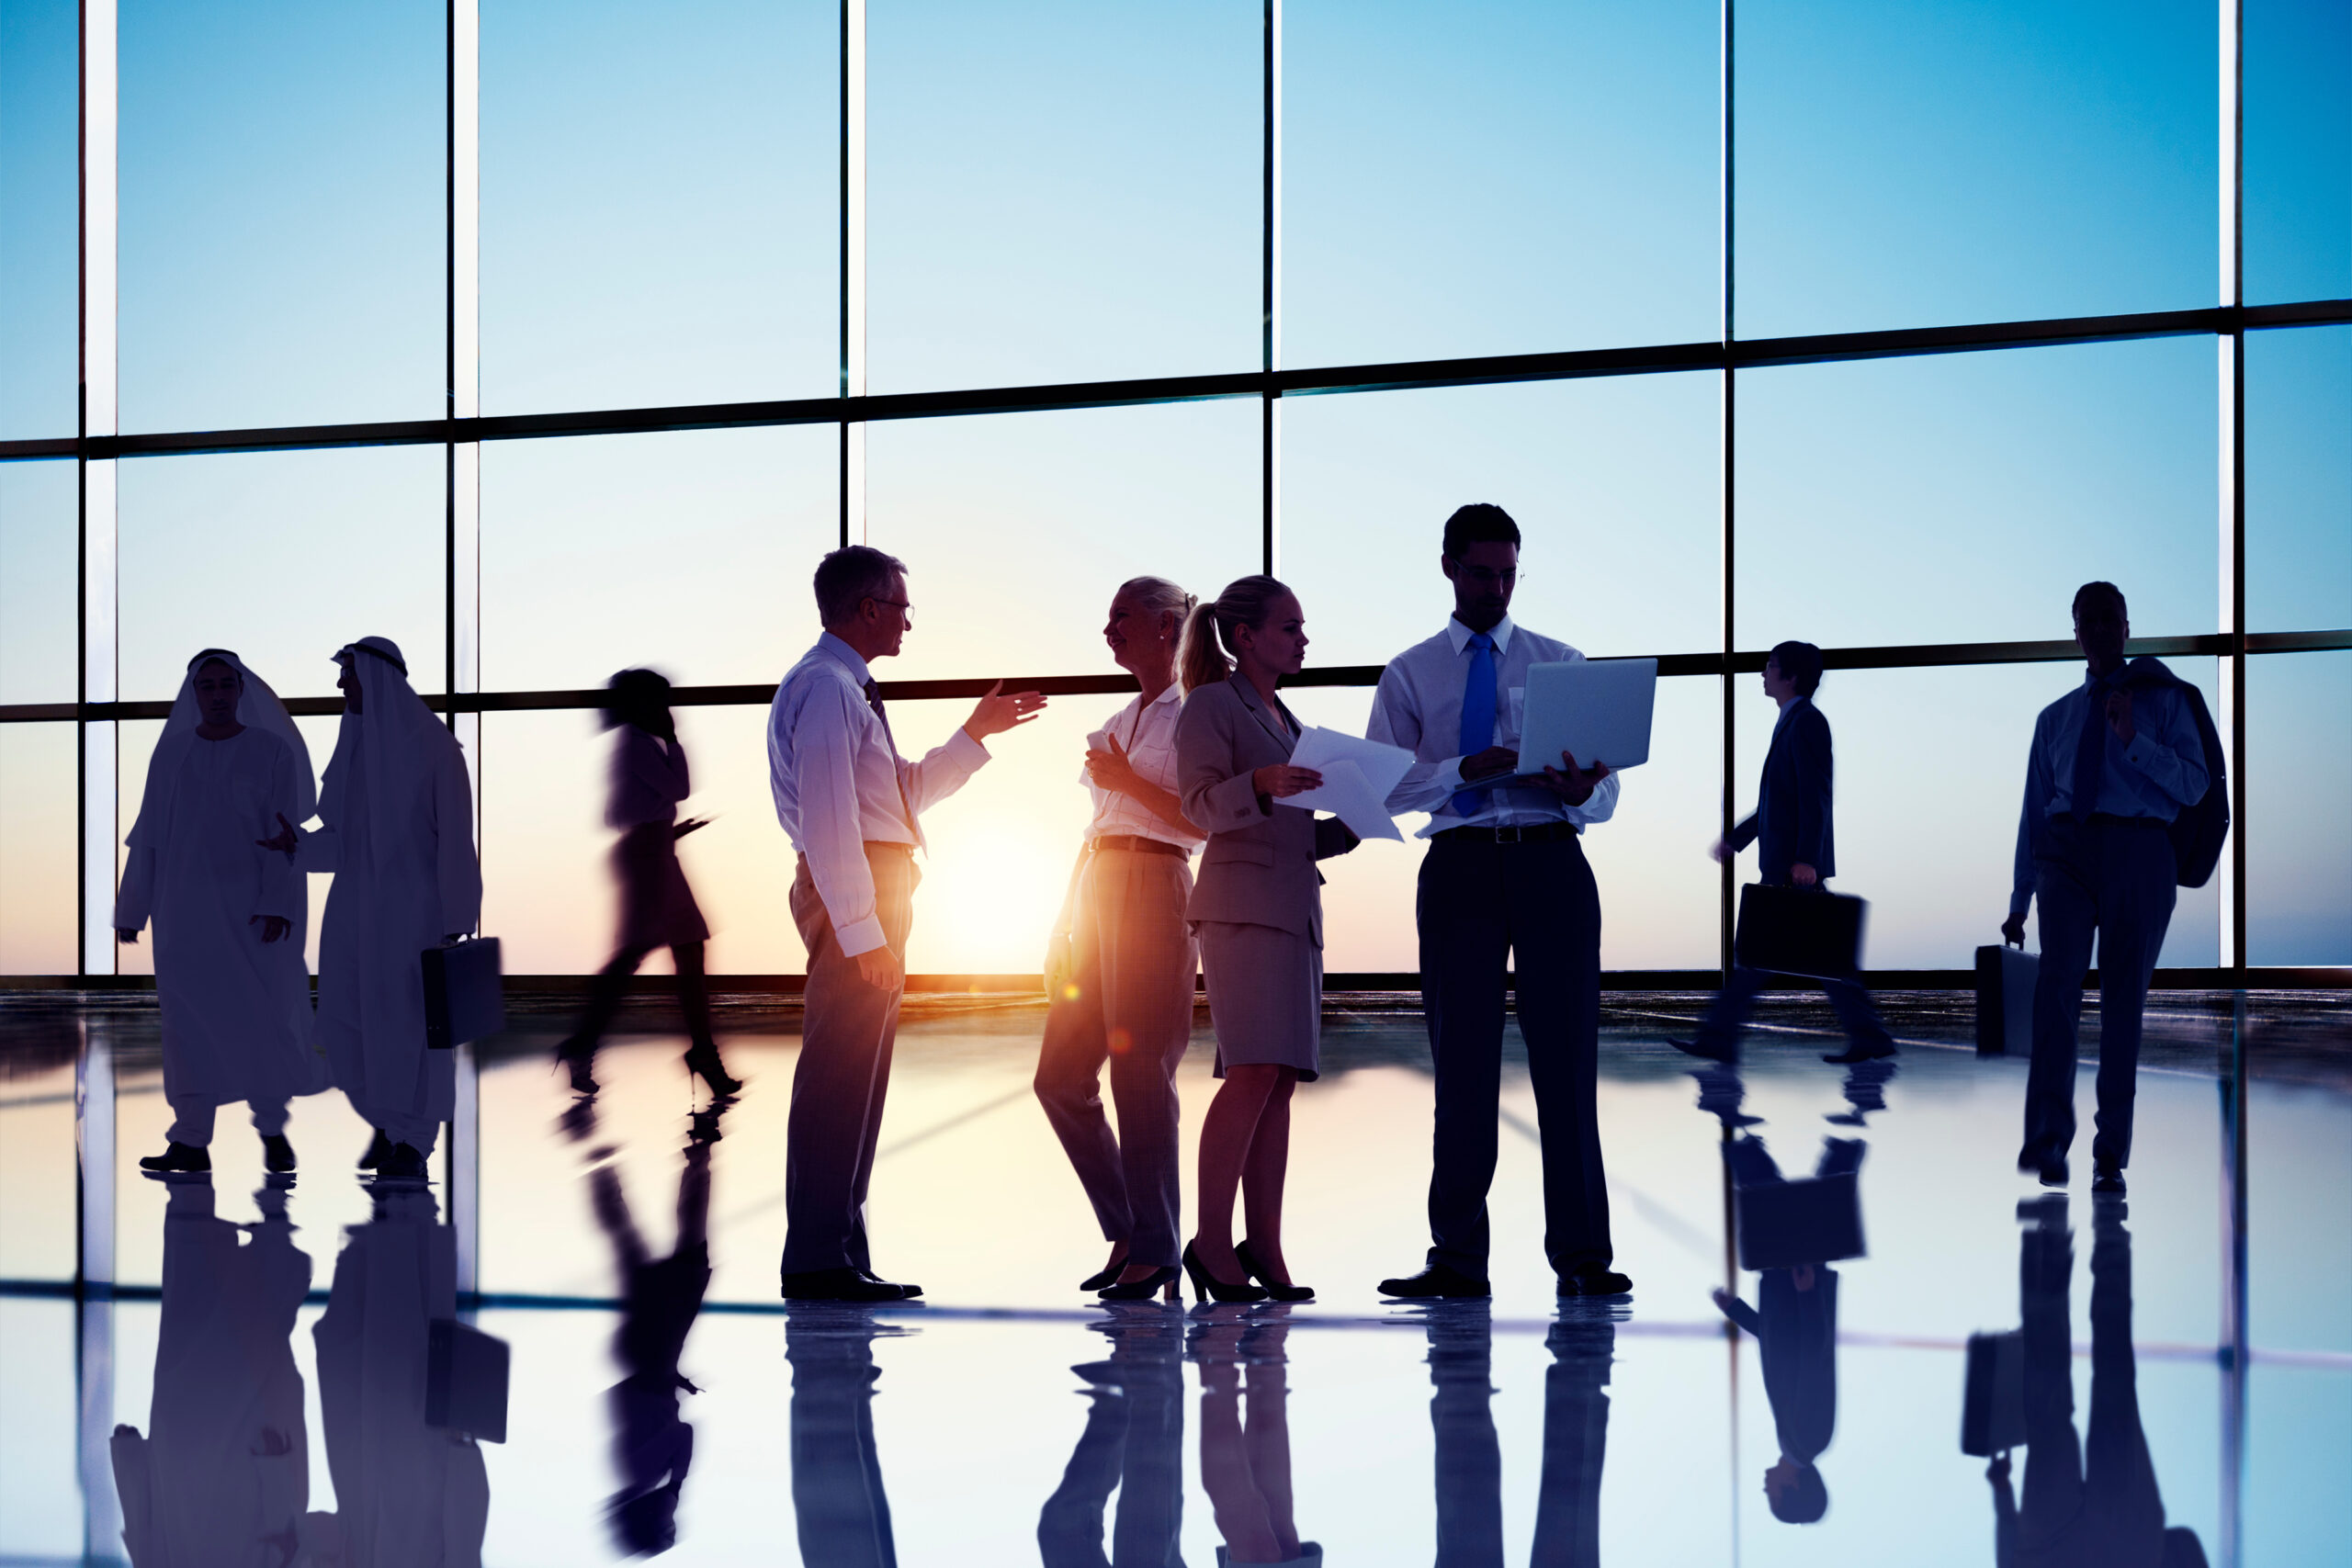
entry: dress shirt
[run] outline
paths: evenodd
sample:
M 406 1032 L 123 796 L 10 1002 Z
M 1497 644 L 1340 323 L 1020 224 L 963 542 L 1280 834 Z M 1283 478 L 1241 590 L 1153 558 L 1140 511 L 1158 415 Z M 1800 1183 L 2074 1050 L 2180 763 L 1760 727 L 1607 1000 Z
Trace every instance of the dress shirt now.
M 1141 779 L 1176 795 L 1179 788 L 1175 745 L 1176 725 L 1183 696 L 1180 685 L 1173 682 L 1146 707 L 1140 693 L 1107 722 L 1101 732 L 1118 740 Z M 1089 842 L 1103 835 L 1144 837 L 1176 845 L 1189 852 L 1202 846 L 1205 837 L 1192 828 L 1172 825 L 1129 795 L 1097 785 L 1081 769 L 1081 782 L 1088 786 L 1094 803 L 1094 815 L 1085 835 Z
M 1482 807 L 1467 818 L 1456 812 L 1452 796 L 1464 788 L 1458 747 L 1464 687 L 1470 664 L 1471 629 L 1451 617 L 1442 632 L 1402 652 L 1383 671 L 1366 738 L 1413 750 L 1416 761 L 1385 800 L 1390 812 L 1424 811 L 1433 813 L 1419 838 L 1464 825 L 1522 826 L 1565 821 L 1582 827 L 1606 820 L 1612 815 L 1620 786 L 1616 773 L 1601 780 L 1583 807 L 1571 806 L 1547 788 L 1472 784 L 1485 793 Z M 1527 668 L 1536 662 L 1581 661 L 1585 656 L 1572 647 L 1522 629 L 1506 617 L 1490 629 L 1498 686 L 1496 745 L 1515 745 L 1520 739 Z
M 2102 718 L 2098 730 L 2104 747 L 2093 813 L 2172 822 L 2181 809 L 2202 799 L 2209 784 L 2204 748 L 2190 702 L 2176 686 L 2132 683 L 2135 739 L 2126 747 Z M 2016 851 L 2011 910 L 2021 915 L 2029 906 L 2035 887 L 2034 842 L 2043 823 L 2075 811 L 2073 795 L 2077 750 L 2096 686 L 2103 708 L 2106 691 L 2119 689 L 2116 679 L 2104 683 L 2086 673 L 2083 684 L 2046 707 L 2038 717 L 2031 746 Z
M 827 632 L 783 679 L 772 705 L 767 739 L 772 789 L 777 815 L 796 851 L 804 856 L 843 954 L 852 956 L 886 945 L 864 841 L 922 844 L 914 816 L 956 792 L 990 756 L 963 728 L 917 762 L 900 758 L 865 692 L 872 675 L 865 660 L 844 642 Z

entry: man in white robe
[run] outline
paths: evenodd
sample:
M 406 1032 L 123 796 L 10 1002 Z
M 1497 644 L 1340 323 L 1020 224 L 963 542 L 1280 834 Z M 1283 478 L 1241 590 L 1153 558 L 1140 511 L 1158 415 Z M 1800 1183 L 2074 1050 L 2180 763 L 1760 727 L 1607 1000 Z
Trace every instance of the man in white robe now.
M 130 833 L 113 921 L 119 941 L 131 944 L 151 919 L 154 927 L 154 969 L 162 1018 L 164 1090 L 175 1115 L 166 1153 L 141 1158 L 141 1167 L 158 1172 L 207 1171 L 217 1106 L 242 1100 L 249 1103 L 270 1171 L 292 1171 L 296 1156 L 285 1134 L 290 1098 L 324 1089 L 324 1064 L 316 1048 L 303 939 L 308 919 L 304 879 L 265 840 L 283 817 L 310 814 L 313 789 L 307 750 L 291 719 L 271 689 L 225 649 L 206 649 L 195 658 L 152 757 L 139 817 Z
M 401 650 L 389 639 L 369 636 L 337 652 L 346 708 L 317 804 L 322 829 L 300 834 L 295 864 L 306 871 L 333 872 L 321 939 L 318 1025 L 333 1080 L 376 1132 L 359 1164 L 384 1178 L 422 1180 L 442 1124 L 456 1107 L 453 1053 L 427 1048 L 422 953 L 476 928 L 482 897 L 469 781 L 460 745 L 410 685 Z

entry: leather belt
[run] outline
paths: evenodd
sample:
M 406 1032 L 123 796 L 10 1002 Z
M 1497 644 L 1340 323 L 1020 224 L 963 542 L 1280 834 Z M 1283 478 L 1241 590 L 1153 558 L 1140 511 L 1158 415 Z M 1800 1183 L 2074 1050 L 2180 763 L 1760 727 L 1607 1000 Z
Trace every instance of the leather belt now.
M 900 852 L 911 857 L 915 852 L 915 846 L 910 842 L 888 840 L 863 840 L 864 848 L 869 852 L 878 850 Z
M 1562 821 L 1519 826 L 1465 826 L 1443 830 L 1431 836 L 1439 841 L 1509 844 L 1572 840 L 1579 836 L 1581 830 L 1574 824 Z
M 1104 834 L 1098 836 L 1090 841 L 1090 852 L 1119 851 L 1165 855 L 1189 861 L 1191 852 L 1180 845 L 1148 837 Z
M 2161 819 L 2146 817 L 2122 817 L 2095 812 L 2086 818 L 2086 825 L 2104 828 L 2145 829 L 2167 829 L 2170 825 Z

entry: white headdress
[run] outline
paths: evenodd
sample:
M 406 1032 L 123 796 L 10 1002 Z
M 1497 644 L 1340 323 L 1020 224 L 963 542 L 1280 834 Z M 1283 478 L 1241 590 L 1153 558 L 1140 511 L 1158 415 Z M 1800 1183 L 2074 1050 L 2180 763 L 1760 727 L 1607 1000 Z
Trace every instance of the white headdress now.
M 345 711 L 343 737 L 357 739 L 366 773 L 367 795 L 375 814 L 397 811 L 432 786 L 435 760 L 459 744 L 408 682 L 405 661 L 396 642 L 370 635 L 343 648 L 334 657 L 349 660 L 363 695 L 359 712 Z M 340 744 L 327 769 L 321 795 L 320 814 L 331 826 L 340 822 L 347 781 L 341 775 L 345 763 L 345 747 Z M 394 834 L 378 829 L 370 838 L 379 863 L 398 852 Z M 377 822 L 391 820 L 379 814 Z
M 134 846 L 148 845 L 164 830 L 164 819 L 154 798 L 158 781 L 174 782 L 202 716 L 192 688 L 196 673 L 204 664 L 217 661 L 232 669 L 242 680 L 242 693 L 234 716 L 242 726 L 271 733 L 289 747 L 295 759 L 300 820 L 306 820 L 315 808 L 313 776 L 306 745 L 289 713 L 271 687 L 245 666 L 235 653 L 220 649 L 206 649 L 189 660 L 184 681 L 153 755 L 140 813 L 126 841 Z

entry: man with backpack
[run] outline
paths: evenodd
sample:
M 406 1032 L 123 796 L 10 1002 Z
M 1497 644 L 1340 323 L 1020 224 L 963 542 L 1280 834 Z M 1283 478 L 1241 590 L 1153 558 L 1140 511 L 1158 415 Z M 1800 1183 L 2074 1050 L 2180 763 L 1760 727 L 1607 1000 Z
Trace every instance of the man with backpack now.
M 2035 726 L 2018 838 L 2011 908 L 2002 935 L 2021 947 L 2028 908 L 2040 897 L 2041 953 L 2033 1009 L 2032 1044 L 2019 1169 L 2036 1174 L 2045 1186 L 2064 1187 L 2075 1125 L 2074 1096 L 2081 995 L 2096 934 L 2100 971 L 2100 1031 L 2093 1191 L 2121 1193 L 2128 1162 L 2143 1008 L 2180 885 L 2199 886 L 2210 876 L 2227 812 L 2202 809 L 2222 801 L 2219 743 L 2200 694 L 2152 657 L 2125 661 L 2129 626 L 2123 593 L 2110 582 L 2092 581 L 2077 591 L 2073 605 L 2075 637 L 2088 666 L 2085 683 L 2042 710 Z

